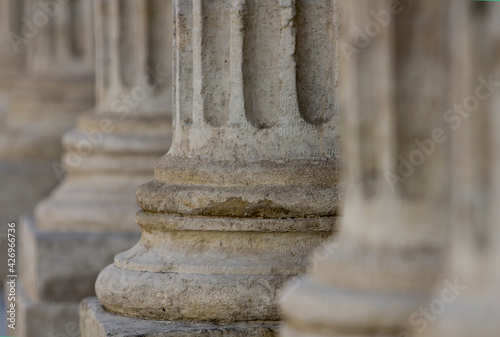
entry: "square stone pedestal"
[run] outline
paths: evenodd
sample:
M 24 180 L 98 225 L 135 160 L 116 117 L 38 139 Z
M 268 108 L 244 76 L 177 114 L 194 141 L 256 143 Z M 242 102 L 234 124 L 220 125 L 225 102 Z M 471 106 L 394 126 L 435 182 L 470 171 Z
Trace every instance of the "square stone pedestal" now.
M 112 233 L 80 232 L 67 232 L 41 229 L 36 227 L 34 219 L 30 217 L 23 217 L 20 224 L 20 241 L 21 249 L 19 258 L 20 268 L 20 279 L 27 294 L 32 300 L 41 301 L 74 301 L 79 302 L 83 297 L 94 296 L 95 280 L 102 269 L 113 262 L 114 256 L 120 252 L 127 250 L 136 244 L 140 237 L 139 233 Z
M 18 322 L 16 330 L 11 332 L 11 336 L 22 337 L 78 337 L 79 316 L 78 311 L 79 303 L 82 298 L 95 295 L 94 284 L 99 272 L 113 261 L 114 255 L 132 247 L 139 239 L 139 233 L 109 233 L 83 232 L 67 232 L 41 229 L 36 226 L 33 217 L 23 217 L 20 222 L 19 245 L 19 262 L 20 267 L 16 302 Z
M 105 311 L 97 298 L 85 298 L 80 305 L 80 321 L 81 337 L 189 337 L 200 336 L 217 337 L 224 336 L 231 337 L 235 336 L 242 337 L 246 336 L 263 337 L 274 337 L 278 335 L 279 324 L 276 322 L 258 322 L 225 324 L 201 323 L 162 321 L 147 320 L 116 315 Z

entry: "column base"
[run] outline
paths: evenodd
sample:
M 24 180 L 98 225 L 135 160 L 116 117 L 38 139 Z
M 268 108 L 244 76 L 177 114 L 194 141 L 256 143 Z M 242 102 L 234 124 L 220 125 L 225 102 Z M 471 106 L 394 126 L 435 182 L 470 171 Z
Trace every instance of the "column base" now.
M 197 323 L 182 321 L 169 321 L 147 320 L 116 315 L 105 311 L 97 298 L 85 298 L 80 305 L 80 321 L 81 337 L 171 337 L 218 336 L 230 337 L 235 336 L 242 337 L 246 336 L 265 337 L 273 337 L 278 335 L 278 330 L 279 326 L 278 322 L 256 322 L 224 324 L 202 323 Z
M 16 322 L 15 329 L 11 329 L 7 326 L 7 335 L 19 337 L 63 337 L 79 337 L 79 306 L 78 302 L 35 302 L 29 299 L 22 286 L 17 284 L 16 307 Z M 8 326 L 11 323 L 7 322 Z

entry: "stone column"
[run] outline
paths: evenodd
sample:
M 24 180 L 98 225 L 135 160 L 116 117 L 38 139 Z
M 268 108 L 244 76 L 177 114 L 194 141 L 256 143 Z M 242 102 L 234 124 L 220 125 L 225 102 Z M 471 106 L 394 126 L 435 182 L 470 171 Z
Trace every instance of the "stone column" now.
M 171 141 L 171 49 L 172 39 L 171 2 L 167 0 L 103 0 L 94 2 L 97 43 L 97 104 L 94 110 L 80 117 L 76 129 L 65 134 L 63 140 L 65 151 L 62 164 L 54 167 L 66 169 L 66 177 L 50 196 L 37 205 L 34 219 L 25 218 L 22 224 L 24 250 L 21 259 L 21 275 L 23 295 L 20 305 L 22 309 L 22 332 L 16 331 L 16 336 L 51 336 L 78 329 L 78 304 L 83 297 L 94 295 L 94 285 L 99 271 L 112 262 L 115 254 L 131 247 L 138 241 L 140 232 L 135 222 L 135 214 L 138 209 L 135 199 L 136 188 L 152 179 L 154 163 L 169 149 Z
M 337 93 L 337 7 L 335 1 L 206 1 L 176 0 L 175 5 L 175 117 L 172 149 L 155 166 L 155 180 L 138 189 L 137 198 L 142 210 L 136 218 L 143 235 L 135 248 L 115 256 L 115 263 L 102 271 L 96 283 L 97 296 L 106 310 L 123 316 L 106 313 L 95 299 L 82 302 L 82 336 L 106 336 L 127 332 L 126 336 L 196 336 L 203 332 L 208 336 L 275 336 L 279 316 L 276 293 L 289 277 L 306 272 L 307 254 L 333 232 L 339 211 L 339 126 Z
M 94 87 L 93 83 L 94 63 L 93 32 L 92 21 L 88 14 L 93 6 L 90 1 L 77 0 L 54 6 L 40 7 L 42 1 L 28 0 L 1 0 L 2 30 L 1 52 L 2 74 L 9 76 L 0 76 L 0 89 L 9 87 L 8 106 L 0 118 L 0 217 L 2 227 L 7 226 L 7 222 L 17 220 L 22 213 L 31 212 L 38 201 L 49 193 L 58 181 L 57 177 L 51 165 L 53 161 L 58 160 L 62 153 L 60 142 L 63 133 L 73 127 L 78 113 L 92 107 L 94 103 Z M 25 52 L 28 56 L 26 73 L 20 69 Z M 6 23 L 12 23 L 7 27 L 2 26 Z M 5 73 L 5 68 L 10 68 L 9 72 Z M 2 60 L 8 60 L 6 64 Z
M 448 218 L 447 211 L 447 127 L 442 115 L 448 109 L 449 65 L 450 60 L 447 47 L 450 20 L 449 1 L 402 1 L 399 7 L 388 7 L 388 2 L 380 0 L 370 1 L 351 0 L 341 2 L 342 32 L 342 50 L 341 65 L 342 107 L 345 133 L 346 195 L 343 223 L 338 238 L 324 249 L 331 254 L 317 262 L 316 271 L 286 291 L 281 302 L 286 321 L 281 336 L 392 336 L 397 337 L 408 336 L 409 321 L 413 312 L 423 305 L 439 274 L 445 249 Z M 363 47 L 358 42 L 360 29 L 366 36 Z M 383 26 L 373 15 L 391 21 Z
M 6 0 L 0 2 L 0 134 L 5 132 L 5 119 L 8 107 L 9 96 L 15 86 L 14 83 L 25 74 L 25 67 L 26 55 L 25 50 L 21 50 L 16 54 L 10 43 L 9 37 L 12 34 L 21 34 L 21 19 L 24 14 L 25 6 L 25 0 Z M 2 239 L 0 239 L 0 252 L 8 252 L 7 240 L 3 238 L 7 233 L 8 222 L 16 220 L 22 207 L 17 206 L 21 203 L 20 197 L 27 192 L 26 188 L 19 192 L 19 186 L 15 186 L 11 180 L 12 172 L 18 166 L 12 163 L 8 163 L 0 155 L 0 186 L 2 186 L 0 193 L 0 234 Z M 7 274 L 7 254 L 1 254 L 0 263 L 0 280 L 4 280 Z M 3 282 L 0 282 L 0 288 L 3 288 Z M 42 189 L 46 189 L 45 185 Z
M 498 113 L 500 98 L 500 63 L 498 59 L 500 42 L 500 7 L 488 4 L 464 1 L 453 1 L 453 10 L 456 18 L 451 42 L 454 58 L 451 66 L 454 75 L 453 88 L 453 99 L 455 104 L 463 108 L 464 114 L 456 117 L 454 122 L 455 130 L 453 160 L 453 225 L 451 251 L 448 267 L 446 271 L 447 278 L 459 285 L 447 293 L 437 292 L 433 296 L 443 304 L 435 309 L 435 322 L 429 323 L 427 331 L 424 325 L 417 326 L 415 331 L 423 336 L 454 336 L 458 337 L 481 336 L 497 336 L 500 328 L 500 288 L 500 228 L 498 222 L 500 211 L 498 205 L 500 198 L 500 117 Z

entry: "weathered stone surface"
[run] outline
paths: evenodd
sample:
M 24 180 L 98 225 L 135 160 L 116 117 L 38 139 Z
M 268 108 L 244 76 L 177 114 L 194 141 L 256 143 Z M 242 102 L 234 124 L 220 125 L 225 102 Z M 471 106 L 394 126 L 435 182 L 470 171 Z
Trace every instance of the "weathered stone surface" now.
M 349 55 L 342 55 L 341 83 L 343 118 L 345 123 L 346 183 L 346 200 L 341 230 L 336 240 L 321 250 L 329 252 L 327 256 L 316 262 L 317 268 L 307 277 L 292 286 L 283 294 L 282 307 L 286 321 L 282 336 L 405 336 L 410 327 L 410 316 L 425 304 L 442 271 L 449 224 L 447 196 L 449 186 L 446 176 L 449 165 L 447 147 L 432 138 L 436 128 L 447 136 L 448 129 L 441 115 L 450 105 L 448 90 L 451 78 L 447 67 L 451 58 L 446 42 L 450 31 L 450 1 L 435 2 L 426 0 L 418 2 L 404 1 L 404 8 L 398 13 L 389 14 L 386 1 L 354 1 L 340 1 L 342 24 L 342 45 L 352 45 L 356 38 L 357 27 L 372 27 L 377 24 L 372 15 L 384 11 L 391 16 L 390 24 L 380 28 L 379 35 L 370 40 L 369 46 Z M 415 166 L 402 170 L 401 160 Z M 422 162 L 414 165 L 417 155 Z M 418 147 L 424 141 L 426 148 Z
M 82 337 L 187 337 L 202 336 L 213 337 L 217 336 L 238 337 L 248 336 L 263 337 L 269 337 L 276 336 L 278 331 L 278 325 L 273 322 L 260 322 L 238 323 L 219 325 L 211 323 L 197 323 L 177 321 L 157 321 L 126 317 L 112 314 L 104 310 L 102 306 L 96 298 L 87 298 L 82 301 L 80 307 L 80 320 Z
M 172 148 L 155 166 L 155 181 L 142 186 L 137 193 L 138 202 L 142 209 L 137 218 L 143 234 L 139 243 L 132 249 L 116 256 L 114 264 L 101 272 L 96 284 L 97 295 L 106 309 L 117 314 L 152 319 L 222 322 L 226 323 L 257 320 L 278 321 L 277 293 L 285 281 L 306 271 L 308 254 L 335 230 L 340 208 L 339 162 L 340 158 L 336 58 L 338 25 L 336 3 L 328 0 L 311 2 L 205 1 L 174 1 L 175 18 L 174 129 Z M 303 39 L 306 31 L 320 31 L 314 41 Z M 311 47 L 319 42 L 325 50 L 316 55 Z

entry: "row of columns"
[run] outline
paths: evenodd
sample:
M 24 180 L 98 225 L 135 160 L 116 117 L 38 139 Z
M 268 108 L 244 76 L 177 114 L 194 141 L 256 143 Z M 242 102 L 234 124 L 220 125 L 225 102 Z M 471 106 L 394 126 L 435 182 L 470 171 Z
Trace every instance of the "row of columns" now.
M 316 336 L 495 336 L 496 330 L 499 228 L 496 222 L 497 179 L 496 92 L 498 10 L 491 4 L 456 1 L 407 0 L 389 9 L 386 1 L 284 0 L 274 1 L 238 0 L 98 0 L 91 2 L 74 0 L 66 13 L 93 13 L 95 22 L 97 105 L 78 119 L 77 128 L 63 136 L 65 179 L 50 196 L 36 206 L 34 218 L 23 217 L 20 294 L 21 321 L 17 336 L 51 336 L 74 330 L 80 298 L 93 295 L 93 282 L 98 297 L 84 300 L 80 306 L 80 332 L 83 337 L 116 336 Z M 41 51 L 51 51 L 49 60 L 65 63 L 57 58 L 90 48 L 73 30 L 48 29 L 37 49 L 41 56 L 28 69 L 34 74 L 45 69 L 56 75 L 55 86 L 77 85 L 85 67 L 76 62 L 67 73 L 51 70 Z M 36 101 L 9 99 L 8 115 L 22 116 L 22 105 Z M 360 39 L 360 28 L 367 31 L 364 46 L 347 55 L 345 47 Z M 153 164 L 170 147 L 169 105 L 173 115 L 172 146 L 166 155 Z M 87 22 L 55 16 L 54 23 Z M 140 208 L 134 224 L 134 191 Z M 309 270 L 309 274 L 285 286 L 285 282 Z M 173 35 L 173 61 L 169 51 L 168 35 Z M 341 230 L 332 242 L 328 238 L 339 226 Z M 173 94 L 168 85 L 169 71 L 173 76 Z M 318 246 L 327 256 L 310 253 Z M 71 114 L 70 104 L 62 104 L 64 113 Z M 340 173 L 342 151 L 346 174 Z M 71 94 L 86 92 L 72 87 Z M 167 21 L 173 16 L 173 33 Z M 377 35 L 369 30 L 379 24 Z M 279 333 L 279 320 L 286 319 Z
M 341 230 L 336 239 L 322 248 L 329 256 L 313 261 L 314 271 L 289 286 L 281 301 L 285 321 L 281 336 L 476 336 L 494 336 L 497 330 L 498 229 L 495 222 L 497 137 L 494 111 L 497 95 L 491 92 L 487 100 L 481 91 L 495 91 L 497 14 L 492 5 L 455 1 L 404 1 L 390 12 L 385 1 L 313 2 L 290 1 L 256 7 L 252 0 L 217 4 L 177 0 L 176 5 L 176 67 L 183 70 L 177 74 L 173 149 L 156 164 L 154 181 L 141 187 L 137 194 L 142 211 L 136 218 L 144 233 L 135 248 L 116 256 L 115 263 L 101 272 L 96 284 L 98 298 L 81 302 L 82 336 L 125 335 L 129 336 L 276 335 L 276 292 L 295 266 L 305 266 L 300 255 L 321 240 L 307 241 L 306 236 L 323 230 L 311 225 L 339 213 L 321 201 L 335 205 L 338 180 L 334 169 L 338 155 L 337 93 L 328 84 L 336 78 L 336 57 L 323 58 L 320 52 L 308 56 L 312 42 L 339 54 L 338 46 L 359 39 L 359 27 L 373 26 L 374 14 L 391 20 L 363 49 L 341 60 L 341 80 L 346 191 Z M 340 15 L 341 42 L 317 32 L 336 32 Z M 335 114 L 330 115 L 325 95 L 332 95 Z M 301 30 L 317 33 L 306 42 L 300 39 Z M 214 51 L 218 38 L 229 41 L 229 46 Z M 281 18 L 281 25 L 272 30 L 272 14 Z M 300 160 L 305 160 L 307 169 L 295 175 Z M 212 19 L 212 10 L 229 14 Z M 301 106 L 302 93 L 307 91 L 309 101 Z M 331 170 L 320 172 L 327 163 L 332 163 Z M 266 208 L 257 196 L 266 195 Z M 474 80 L 483 75 L 480 89 Z M 312 221 L 303 232 L 303 220 Z M 302 77 L 313 74 L 317 82 Z M 266 60 L 258 59 L 265 50 Z

